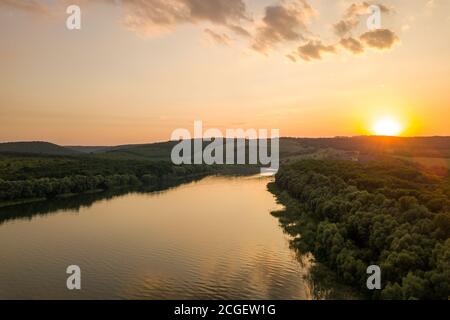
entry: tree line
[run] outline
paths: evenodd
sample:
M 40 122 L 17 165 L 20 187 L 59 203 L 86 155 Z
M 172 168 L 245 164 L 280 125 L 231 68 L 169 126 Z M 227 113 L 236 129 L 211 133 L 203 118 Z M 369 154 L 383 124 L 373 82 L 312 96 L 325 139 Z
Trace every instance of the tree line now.
M 76 194 L 97 191 L 110 190 L 116 188 L 125 188 L 133 186 L 139 186 L 147 188 L 159 188 L 161 185 L 171 183 L 178 179 L 184 179 L 207 174 L 213 170 L 207 166 L 176 166 L 166 161 L 155 162 L 151 161 L 133 161 L 102 159 L 91 157 L 59 157 L 41 156 L 37 157 L 15 156 L 11 157 L 1 156 L 0 161 L 0 202 L 23 200 L 37 198 L 43 198 L 50 199 L 57 196 L 69 194 Z

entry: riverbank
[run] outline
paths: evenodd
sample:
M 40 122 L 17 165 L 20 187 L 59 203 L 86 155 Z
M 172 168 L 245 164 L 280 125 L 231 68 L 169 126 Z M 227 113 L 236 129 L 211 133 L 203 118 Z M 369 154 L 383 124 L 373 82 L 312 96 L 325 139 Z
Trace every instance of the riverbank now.
M 207 176 L 209 174 L 203 173 L 200 174 L 192 174 L 179 177 L 169 177 L 163 181 L 154 181 L 154 183 L 145 183 L 135 177 L 129 179 L 134 182 L 132 183 L 125 182 L 124 184 L 110 185 L 106 187 L 100 188 L 89 189 L 85 191 L 77 192 L 69 192 L 53 195 L 54 194 L 44 197 L 40 197 L 20 199 L 5 201 L 0 201 L 0 208 L 3 208 L 48 201 L 62 200 L 77 197 L 101 194 L 105 194 L 123 191 L 127 192 L 134 191 L 150 192 L 164 189 L 179 185 L 179 184 L 196 180 Z M 49 182 L 58 183 L 57 179 Z M 87 177 L 82 177 L 85 179 L 90 179 Z M 47 178 L 44 182 L 48 182 Z M 15 180 L 13 183 L 17 183 Z
M 316 260 L 326 266 L 336 274 L 339 282 L 347 284 L 357 292 L 369 299 L 447 299 L 450 292 L 448 257 L 450 250 L 450 202 L 448 197 L 449 177 L 433 175 L 416 167 L 412 164 L 394 159 L 363 163 L 346 161 L 322 160 L 305 160 L 282 166 L 276 177 L 276 183 L 268 187 L 287 208 L 284 212 L 275 212 L 287 232 L 293 236 L 292 246 L 301 252 L 312 252 Z M 372 290 L 367 287 L 368 273 L 368 266 L 379 266 L 382 271 L 381 290 Z
M 5 207 L 60 198 L 68 198 L 84 194 L 99 193 L 119 188 L 154 190 L 182 182 L 209 175 L 222 174 L 226 175 L 243 174 L 250 174 L 258 172 L 259 167 L 255 166 L 221 165 L 214 166 L 200 165 L 175 165 L 168 161 L 130 160 L 100 158 L 90 155 L 66 156 L 36 155 L 15 155 L 1 154 L 0 159 L 0 207 Z
M 274 181 L 267 184 L 267 190 L 275 196 L 277 202 L 285 208 L 270 212 L 279 222 L 284 231 L 291 237 L 290 248 L 295 251 L 298 256 L 309 256 L 311 263 L 307 277 L 311 288 L 311 293 L 314 299 L 324 300 L 358 300 L 366 298 L 351 287 L 339 281 L 336 272 L 316 260 L 311 252 L 310 247 L 304 246 L 300 240 L 303 234 L 303 240 L 307 237 L 309 232 L 306 226 L 310 226 L 316 222 L 306 215 L 302 215 L 302 211 L 308 210 L 285 191 L 278 187 Z

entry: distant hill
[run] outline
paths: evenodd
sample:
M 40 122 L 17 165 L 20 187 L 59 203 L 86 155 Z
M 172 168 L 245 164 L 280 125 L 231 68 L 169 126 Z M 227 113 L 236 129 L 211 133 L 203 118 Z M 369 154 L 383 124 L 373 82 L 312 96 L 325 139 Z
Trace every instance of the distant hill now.
M 83 153 L 91 153 L 93 154 L 98 153 L 102 153 L 110 151 L 115 149 L 117 147 L 103 146 L 65 146 L 65 148 L 78 152 Z
M 68 155 L 79 154 L 79 152 L 51 143 L 38 141 L 32 142 L 16 142 L 0 143 L 0 153 L 9 153 L 32 154 L 58 155 Z
M 170 157 L 172 149 L 178 142 L 169 141 L 167 142 L 146 144 L 134 145 L 124 145 L 115 147 L 110 149 L 103 153 L 97 154 L 100 156 L 117 159 L 149 160 L 170 160 Z
M 384 154 L 407 157 L 450 158 L 450 137 L 390 137 L 368 136 L 359 136 L 355 137 L 315 138 L 280 138 L 280 155 L 281 159 L 301 157 L 321 152 L 325 149 L 341 150 L 348 153 L 337 157 L 352 158 L 354 152 L 367 155 Z M 0 143 L 0 152 L 38 154 L 61 155 L 92 154 L 98 157 L 129 160 L 169 160 L 172 149 L 178 142 L 172 141 L 165 142 L 130 145 L 108 146 L 61 146 L 46 142 L 22 142 Z M 204 145 L 209 144 L 205 141 Z
M 340 150 L 348 155 L 342 154 L 339 157 L 344 159 L 353 157 L 352 152 L 356 152 L 367 155 L 382 154 L 411 157 L 450 158 L 450 137 L 392 137 L 370 136 L 358 136 L 354 137 L 314 138 L 280 138 L 280 157 L 283 159 L 312 154 L 325 149 Z M 160 143 L 120 146 L 112 148 L 101 153 L 99 155 L 112 158 L 131 159 L 138 159 L 142 160 L 147 159 L 160 160 L 169 159 L 172 148 L 177 142 L 172 141 Z
M 135 159 L 162 158 L 167 159 L 167 157 L 170 153 L 172 146 L 175 144 L 171 142 L 164 142 L 162 143 L 136 144 L 129 145 L 107 146 L 65 146 L 65 148 L 79 152 L 87 154 L 97 154 L 95 155 L 107 154 L 112 156 L 116 158 Z M 160 148 L 162 147 L 165 151 L 162 155 Z
M 296 144 L 311 148 L 330 148 L 349 151 L 357 151 L 368 154 L 381 153 L 413 157 L 413 156 L 443 158 L 450 158 L 450 137 L 443 136 L 429 137 L 394 137 L 372 136 L 358 136 L 354 137 L 317 138 L 284 138 L 291 144 Z

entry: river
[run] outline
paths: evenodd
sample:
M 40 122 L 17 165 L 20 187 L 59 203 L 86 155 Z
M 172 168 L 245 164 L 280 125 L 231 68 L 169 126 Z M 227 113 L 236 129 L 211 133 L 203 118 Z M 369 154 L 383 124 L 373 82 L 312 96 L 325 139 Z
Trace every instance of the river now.
M 310 287 L 305 277 L 308 270 L 308 263 L 297 257 L 294 251 L 289 248 L 289 239 L 270 212 L 278 208 L 274 196 L 265 189 L 270 177 L 209 177 L 160 192 L 146 193 L 130 193 L 104 199 L 74 208 L 55 209 L 40 215 L 24 215 L 20 206 L 7 210 L 8 218 L 0 221 L 0 299 L 246 299 L 311 299 Z M 70 264 L 81 267 L 81 290 L 68 290 L 66 286 L 66 269 Z M 0 219 L 4 213 L 0 208 Z

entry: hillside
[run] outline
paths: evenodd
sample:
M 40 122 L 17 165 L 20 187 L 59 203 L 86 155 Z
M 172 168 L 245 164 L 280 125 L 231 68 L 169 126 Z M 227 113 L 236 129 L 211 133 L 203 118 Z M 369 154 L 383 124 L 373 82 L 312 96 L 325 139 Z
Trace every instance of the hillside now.
M 162 143 L 156 143 L 133 145 L 126 145 L 118 146 L 107 149 L 103 152 L 96 153 L 98 156 L 103 157 L 116 159 L 145 160 L 170 160 L 171 151 L 176 142 L 164 142 Z
M 89 154 L 102 153 L 109 151 L 115 148 L 116 147 L 100 146 L 63 146 L 66 148 L 76 152 Z
M 442 159 L 444 164 L 450 157 L 450 137 L 414 137 L 410 138 L 400 137 L 391 137 L 360 136 L 356 137 L 314 138 L 280 138 L 280 156 L 281 160 L 291 159 L 291 160 L 307 158 L 312 159 L 332 158 L 346 160 L 368 160 L 373 159 L 374 156 L 387 155 L 405 158 L 438 159 Z M 155 160 L 162 160 L 169 159 L 171 151 L 176 142 L 166 142 L 150 144 L 121 146 L 98 153 L 99 156 L 118 159 Z M 432 163 L 436 161 L 428 161 Z
M 34 141 L 32 142 L 16 142 L 0 143 L 0 153 L 9 153 L 32 154 L 60 155 L 69 155 L 78 154 L 78 152 L 49 142 Z
M 285 138 L 289 140 L 305 147 L 314 148 L 332 148 L 340 150 L 353 151 L 357 151 L 365 153 L 385 153 L 395 155 L 413 157 L 423 157 L 450 158 L 450 137 L 439 136 L 433 137 L 394 137 L 372 136 L 358 136 L 354 137 L 317 138 L 316 139 L 304 138 Z
M 314 138 L 280 138 L 280 156 L 281 160 L 315 159 L 330 158 L 348 160 L 369 160 L 378 155 L 389 155 L 431 164 L 442 163 L 446 164 L 450 158 L 450 137 L 413 137 L 409 138 L 399 137 L 360 136 L 356 137 Z M 45 142 L 17 142 L 0 144 L 0 153 L 10 153 L 64 155 L 91 154 L 97 157 L 112 159 L 135 160 L 169 160 L 172 148 L 177 142 L 169 141 L 167 142 L 131 145 L 107 146 L 62 146 Z M 432 159 L 443 159 L 438 161 Z M 204 147 L 209 143 L 205 142 Z

